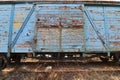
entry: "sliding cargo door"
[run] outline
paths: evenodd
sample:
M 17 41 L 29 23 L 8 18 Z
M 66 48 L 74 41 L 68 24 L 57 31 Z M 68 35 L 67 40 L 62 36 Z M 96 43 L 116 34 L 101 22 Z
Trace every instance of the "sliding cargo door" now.
M 37 12 L 36 19 L 37 17 L 36 28 L 36 33 L 35 31 L 37 38 L 36 47 L 36 51 L 39 52 L 79 52 L 85 49 L 84 44 L 84 29 L 83 25 L 84 23 L 83 16 L 83 12 L 81 11 L 82 7 L 82 5 L 80 4 L 41 4 L 37 5 Z

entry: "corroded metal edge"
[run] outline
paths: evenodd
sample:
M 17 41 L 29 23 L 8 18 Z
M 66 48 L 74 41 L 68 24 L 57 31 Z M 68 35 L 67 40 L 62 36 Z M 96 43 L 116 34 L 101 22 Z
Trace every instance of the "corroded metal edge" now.
M 23 2 L 32 3 L 50 3 L 54 4 L 54 3 L 56 4 L 59 3 L 57 4 L 62 3 L 78 3 L 91 4 L 110 4 L 115 5 L 120 5 L 119 2 L 120 4 L 120 1 L 118 0 L 0 0 L 0 4 L 3 3 L 25 3 Z

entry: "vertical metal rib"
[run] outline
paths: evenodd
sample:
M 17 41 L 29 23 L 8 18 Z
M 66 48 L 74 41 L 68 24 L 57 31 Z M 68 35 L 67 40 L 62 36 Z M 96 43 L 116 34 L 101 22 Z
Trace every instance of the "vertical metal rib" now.
M 11 12 L 10 19 L 10 25 L 9 29 L 8 42 L 8 58 L 10 55 L 11 49 L 11 45 L 10 45 L 12 41 L 12 33 L 14 21 L 14 16 L 15 4 L 12 4 Z
M 62 47 L 62 23 L 60 18 L 59 25 L 59 49 L 61 53 Z

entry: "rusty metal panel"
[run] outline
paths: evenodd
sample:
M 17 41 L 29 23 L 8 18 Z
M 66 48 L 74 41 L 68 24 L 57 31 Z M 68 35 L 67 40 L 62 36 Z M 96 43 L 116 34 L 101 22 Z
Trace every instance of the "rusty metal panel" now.
M 31 5 L 25 4 L 19 4 L 15 5 L 14 18 L 13 31 L 13 36 L 12 34 L 13 38 L 12 38 L 14 41 L 14 38 L 16 35 L 18 31 L 22 25 L 22 24 L 24 21 L 31 8 Z
M 106 42 L 106 32 L 105 31 L 106 27 L 105 29 L 104 15 L 104 7 L 102 6 L 96 6 L 93 5 L 89 6 L 85 6 L 88 11 L 90 15 L 89 15 L 92 19 L 92 20 L 96 26 L 97 30 L 97 32 L 101 34 L 101 36 L 100 37 L 104 39 L 104 42 Z M 89 51 L 105 51 L 104 47 L 101 42 L 98 36 L 97 35 L 97 34 L 94 30 L 90 22 L 86 16 L 85 15 L 85 20 L 86 34 L 86 50 Z
M 119 51 L 120 49 L 120 30 L 119 32 L 120 26 L 120 11 L 119 6 L 96 6 L 92 5 L 90 6 L 86 6 L 89 12 L 91 17 L 97 28 L 98 32 L 99 33 L 101 34 L 101 38 L 104 40 L 105 44 L 107 44 L 109 48 L 109 51 Z M 86 26 L 85 24 L 86 28 L 86 47 L 87 51 L 106 51 L 102 44 L 101 43 L 100 39 L 99 39 L 94 30 L 92 27 L 91 23 L 90 22 L 87 18 L 88 17 L 84 18 L 87 20 L 85 22 Z
M 5 4 L 7 5 L 0 5 L 0 52 L 7 52 L 7 49 L 8 45 L 7 47 L 8 43 L 8 38 L 9 30 L 9 26 L 10 22 L 9 24 L 10 19 L 11 7 L 11 5 L 9 5 Z
M 119 51 L 120 49 L 120 7 L 118 6 L 116 6 L 112 7 L 114 6 L 109 7 L 111 6 L 105 8 L 107 21 L 107 25 L 106 25 L 108 28 L 108 32 L 109 36 L 108 34 L 109 41 L 109 44 L 111 51 Z
M 23 53 L 21 52 L 33 52 L 32 48 L 33 46 L 32 47 L 33 43 L 34 30 L 36 18 L 35 20 L 35 14 L 33 14 L 25 27 L 20 36 L 18 40 L 12 50 L 13 54 L 15 52 Z M 32 4 L 17 4 L 16 6 L 15 4 L 15 9 L 14 14 L 15 12 L 14 19 L 13 30 L 12 35 L 13 33 L 12 37 L 12 41 L 13 41 L 21 27 L 26 18 L 32 7 Z
M 37 37 L 37 41 L 36 45 L 37 43 L 36 48 L 39 53 L 39 51 L 43 51 L 47 52 L 49 50 L 50 52 L 50 49 L 52 53 L 53 51 L 54 53 L 55 49 L 59 49 L 59 29 L 57 28 L 39 28 L 38 30 Z
M 41 4 L 36 8 L 38 8 L 37 17 L 37 33 L 37 51 L 57 52 L 72 52 L 77 51 L 84 50 L 84 29 L 83 24 L 84 26 L 83 12 L 81 11 L 82 7 L 82 5 L 81 4 L 77 5 L 79 4 Z

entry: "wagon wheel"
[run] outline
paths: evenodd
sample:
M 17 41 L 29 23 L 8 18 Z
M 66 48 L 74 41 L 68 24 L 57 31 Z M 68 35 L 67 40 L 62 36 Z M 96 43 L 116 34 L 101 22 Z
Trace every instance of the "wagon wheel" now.
M 21 57 L 20 55 L 12 55 L 11 58 L 13 62 L 14 60 L 14 63 L 20 63 Z
M 15 60 L 14 58 L 15 63 L 20 63 L 21 59 L 21 56 L 16 56 Z
M 100 59 L 102 62 L 108 62 L 109 58 L 107 57 L 105 57 L 101 56 Z
M 0 70 L 4 69 L 7 65 L 7 59 L 5 57 L 1 57 L 0 60 Z
M 116 52 L 113 56 L 113 62 L 118 63 L 119 61 L 119 59 L 120 55 L 117 53 Z

